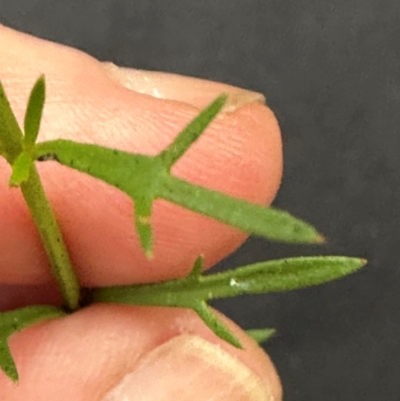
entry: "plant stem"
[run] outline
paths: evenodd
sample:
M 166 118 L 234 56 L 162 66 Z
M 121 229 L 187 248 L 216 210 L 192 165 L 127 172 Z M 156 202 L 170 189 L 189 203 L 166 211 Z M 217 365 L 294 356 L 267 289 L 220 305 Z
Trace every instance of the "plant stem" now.
M 46 196 L 35 165 L 32 163 L 30 170 L 28 179 L 20 185 L 22 192 L 38 230 L 50 261 L 51 267 L 54 275 L 58 283 L 65 302 L 65 307 L 71 311 L 77 309 L 79 305 L 79 300 L 80 290 L 78 282 L 71 265 L 67 251 L 57 222 L 51 207 Z M 1 82 L 0 83 L 0 154 L 6 159 L 10 166 L 14 167 L 14 163 L 24 150 L 24 136 L 19 126 L 16 118 L 13 112 Z M 41 113 L 41 109 L 40 113 L 36 113 L 36 117 L 29 115 L 29 128 L 33 123 L 33 138 L 37 133 Z M 44 85 L 44 81 L 39 80 L 38 83 Z M 38 101 L 34 99 L 37 108 Z M 43 98 L 39 103 L 44 101 L 44 93 Z
M 28 180 L 21 184 L 21 190 L 40 235 L 50 262 L 52 270 L 60 288 L 65 303 L 65 307 L 71 311 L 77 309 L 79 305 L 79 298 L 80 290 L 77 278 L 73 270 L 65 244 L 59 227 L 52 209 L 46 196 L 36 168 L 33 164 L 31 170 Z

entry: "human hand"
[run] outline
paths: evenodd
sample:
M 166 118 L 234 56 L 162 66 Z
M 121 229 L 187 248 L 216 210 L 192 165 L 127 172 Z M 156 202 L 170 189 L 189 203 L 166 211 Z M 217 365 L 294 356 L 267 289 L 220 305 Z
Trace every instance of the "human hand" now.
M 68 138 L 148 154 L 155 154 L 166 147 L 174 137 L 200 110 L 221 93 L 228 93 L 229 99 L 225 113 L 216 119 L 201 140 L 174 166 L 173 173 L 192 182 L 257 203 L 269 204 L 275 195 L 282 175 L 282 162 L 280 132 L 272 112 L 261 103 L 262 95 L 221 84 L 170 75 L 129 70 L 102 63 L 76 50 L 34 38 L 0 26 L 0 77 L 19 121 L 22 121 L 30 89 L 39 75 L 45 74 L 48 87 L 40 139 Z M 81 310 L 65 318 L 39 324 L 14 335 L 9 343 L 19 371 L 20 381 L 16 386 L 0 371 L 0 400 L 11 401 L 71 400 L 82 401 L 100 400 L 109 392 L 107 400 L 233 400 L 281 400 L 281 391 L 278 377 L 269 359 L 258 346 L 230 321 L 224 320 L 244 345 L 244 350 L 237 350 L 214 335 L 194 313 L 188 310 L 107 305 L 96 305 Z M 134 232 L 131 201 L 125 195 L 101 182 L 63 167 L 45 163 L 38 168 L 60 224 L 81 285 L 92 287 L 158 281 L 186 275 L 199 254 L 205 254 L 206 267 L 210 267 L 237 248 L 247 237 L 235 229 L 161 201 L 155 205 L 153 215 L 155 234 L 154 259 L 150 261 L 145 258 Z M 7 187 L 11 169 L 0 159 L 0 309 L 5 310 L 29 304 L 60 302 L 44 251 L 19 190 Z M 127 374 L 124 384 L 112 391 Z

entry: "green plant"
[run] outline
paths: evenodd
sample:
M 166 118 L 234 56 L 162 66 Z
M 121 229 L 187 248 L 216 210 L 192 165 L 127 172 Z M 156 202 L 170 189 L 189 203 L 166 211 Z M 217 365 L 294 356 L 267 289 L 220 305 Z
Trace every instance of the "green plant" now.
M 45 98 L 45 79 L 40 77 L 32 90 L 26 112 L 23 131 L 19 126 L 0 82 L 0 155 L 4 157 L 13 169 L 8 185 L 20 188 L 39 232 L 65 303 L 61 307 L 38 305 L 0 313 L 0 367 L 14 381 L 18 381 L 18 373 L 8 346 L 8 339 L 14 333 L 28 326 L 44 320 L 61 317 L 89 304 L 100 302 L 192 308 L 218 336 L 235 346 L 241 347 L 240 342 L 220 320 L 208 306 L 207 301 L 216 298 L 258 293 L 282 291 L 323 283 L 353 272 L 366 263 L 363 259 L 338 256 L 289 258 L 258 263 L 217 274 L 202 274 L 202 256 L 197 257 L 190 274 L 186 277 L 159 283 L 87 289 L 80 287 L 69 258 L 60 229 L 44 192 L 35 164 L 51 160 L 90 175 L 118 188 L 130 196 L 135 206 L 134 224 L 142 247 L 148 258 L 153 257 L 153 236 L 151 222 L 152 207 L 154 200 L 161 198 L 230 225 L 251 234 L 259 235 L 271 240 L 299 243 L 323 243 L 323 238 L 314 228 L 289 214 L 271 207 L 267 208 L 225 195 L 221 193 L 195 185 L 171 175 L 171 167 L 201 135 L 222 108 L 227 96 L 220 96 L 196 117 L 165 150 L 155 156 L 135 154 L 89 144 L 85 144 L 61 139 L 36 144 Z M 250 335 L 262 342 L 273 333 L 273 329 L 248 331 Z

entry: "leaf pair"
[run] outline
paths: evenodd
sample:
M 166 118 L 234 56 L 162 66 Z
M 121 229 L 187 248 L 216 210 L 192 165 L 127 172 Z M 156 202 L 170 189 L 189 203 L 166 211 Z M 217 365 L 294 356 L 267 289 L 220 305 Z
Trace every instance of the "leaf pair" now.
M 118 188 L 130 196 L 134 202 L 135 224 L 142 247 L 148 256 L 152 257 L 153 238 L 151 224 L 151 210 L 155 199 L 163 199 L 235 227 L 248 233 L 262 236 L 272 240 L 299 243 L 322 243 L 323 239 L 314 228 L 285 212 L 272 208 L 267 208 L 196 185 L 172 176 L 169 171 L 173 165 L 201 135 L 223 106 L 227 97 L 223 95 L 215 100 L 192 121 L 177 137 L 169 147 L 156 156 L 148 156 L 130 153 L 89 144 L 84 144 L 66 140 L 57 140 L 36 144 L 35 156 L 38 161 L 53 160 L 102 180 Z
M 24 120 L 24 135 L 22 132 L 12 110 L 3 86 L 0 81 L 0 154 L 4 156 L 12 166 L 16 159 L 21 156 L 21 151 L 32 149 L 38 136 L 44 103 L 45 97 L 45 84 L 44 77 L 40 77 L 37 81 L 31 92 Z M 11 180 L 11 185 L 17 185 L 20 180 L 26 180 L 29 172 L 27 168 L 28 162 L 32 159 L 24 155 L 17 164 L 15 175 Z
M 9 183 L 10 186 L 19 186 L 28 180 L 33 164 L 33 159 L 31 155 L 34 146 L 39 132 L 45 98 L 45 83 L 43 75 L 37 81 L 31 92 L 24 120 L 24 134 L 22 140 L 23 150 L 12 163 L 12 174 Z
M 190 274 L 184 278 L 151 284 L 100 288 L 93 290 L 92 297 L 92 302 L 108 302 L 137 305 L 178 307 L 189 308 L 195 311 L 212 330 L 220 337 L 235 346 L 241 347 L 240 342 L 220 320 L 208 306 L 207 302 L 213 299 L 232 297 L 247 294 L 255 294 L 286 291 L 321 284 L 351 273 L 362 267 L 367 262 L 362 259 L 337 256 L 319 257 L 300 257 L 283 259 L 257 263 L 220 273 L 206 275 L 202 275 L 203 260 L 200 256 L 196 261 Z

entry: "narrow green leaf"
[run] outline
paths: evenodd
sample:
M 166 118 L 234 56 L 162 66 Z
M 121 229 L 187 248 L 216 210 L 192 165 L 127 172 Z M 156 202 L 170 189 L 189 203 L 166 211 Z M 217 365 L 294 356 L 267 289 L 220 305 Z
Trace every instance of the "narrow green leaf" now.
M 169 170 L 172 166 L 189 148 L 201 135 L 216 116 L 221 110 L 227 99 L 227 95 L 221 95 L 202 111 L 200 113 L 191 123 L 185 127 L 168 148 L 161 152 L 158 157 L 163 161 L 163 163 Z
M 8 340 L 11 335 L 24 329 L 25 328 L 43 321 L 64 316 L 65 314 L 62 310 L 56 307 L 48 305 L 36 305 L 6 312 L 0 313 L 0 367 L 9 378 L 15 382 L 18 382 L 18 372 L 8 346 Z
M 45 80 L 43 75 L 37 81 L 34 86 L 31 92 L 25 116 L 24 124 L 24 128 L 25 134 L 24 142 L 27 147 L 33 146 L 36 141 L 39 132 L 45 98 Z
M 142 199 L 135 199 L 135 223 L 136 229 L 140 239 L 141 245 L 146 254 L 149 259 L 153 257 L 153 239 L 151 223 L 151 214 L 152 200 Z
M 291 290 L 321 284 L 333 280 L 354 272 L 367 263 L 364 259 L 335 256 L 318 256 L 316 257 L 299 257 L 275 260 L 257 263 L 218 273 L 199 276 L 194 287 L 192 274 L 184 278 L 166 281 L 160 283 L 98 288 L 93 291 L 93 302 L 110 302 L 154 306 L 191 307 L 194 303 L 220 298 L 234 297 L 239 295 L 278 292 Z
M 265 329 L 256 329 L 246 330 L 246 333 L 251 337 L 259 344 L 263 343 L 267 341 L 273 336 L 277 333 L 275 329 L 267 328 L 263 328 Z
M 22 150 L 22 141 L 23 135 L 15 116 L 12 110 L 3 86 L 0 81 L 0 148 L 2 149 L 2 153 L 10 164 L 12 164 Z
M 118 188 L 126 193 L 141 207 L 150 208 L 149 204 L 156 198 L 162 198 L 240 229 L 248 233 L 262 236 L 272 240 L 299 243 L 320 243 L 323 239 L 313 227 L 283 211 L 258 205 L 189 183 L 183 180 L 170 176 L 160 159 L 101 147 L 96 145 L 83 144 L 65 140 L 57 140 L 38 144 L 35 149 L 38 160 L 53 160 L 100 179 Z M 136 214 L 136 227 L 139 232 L 141 243 L 147 254 L 151 254 L 151 244 L 152 240 L 149 210 L 144 213 Z
M 16 384 L 19 380 L 18 371 L 13 358 L 11 354 L 10 349 L 6 340 L 0 337 L 0 369 Z
M 208 216 L 242 230 L 248 233 L 265 237 L 271 240 L 298 243 L 319 243 L 324 240 L 313 227 L 283 211 L 270 207 L 263 207 L 246 201 L 241 199 L 234 198 L 219 192 L 191 184 L 183 180 L 168 175 L 163 181 L 163 186 L 160 192 L 160 197 L 194 211 Z
M 341 277 L 354 272 L 366 264 L 365 259 L 354 258 L 339 256 L 312 256 L 310 257 L 298 257 L 268 261 L 241 267 L 233 270 L 202 277 L 200 288 L 204 295 L 208 294 L 206 299 L 233 297 L 238 295 L 277 292 L 287 291 L 321 284 Z M 196 288 L 192 291 L 196 292 Z
M 13 187 L 17 187 L 21 185 L 21 183 L 25 182 L 28 180 L 33 163 L 31 157 L 27 153 L 23 152 L 17 157 L 12 166 L 12 174 L 9 182 L 9 186 Z
M 238 348 L 243 348 L 240 341 L 220 319 L 210 308 L 205 302 L 198 302 L 193 308 L 193 309 L 210 329 L 217 335 L 222 339 L 226 341 L 232 345 Z

